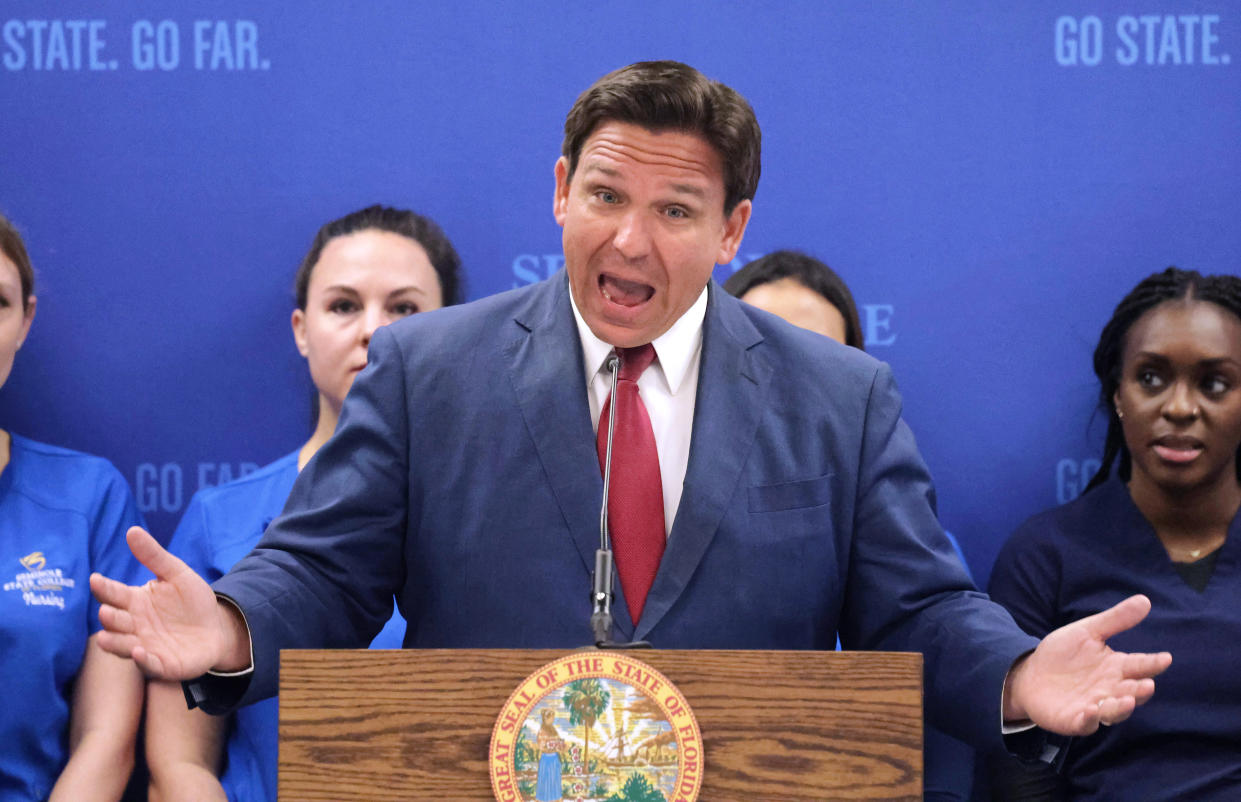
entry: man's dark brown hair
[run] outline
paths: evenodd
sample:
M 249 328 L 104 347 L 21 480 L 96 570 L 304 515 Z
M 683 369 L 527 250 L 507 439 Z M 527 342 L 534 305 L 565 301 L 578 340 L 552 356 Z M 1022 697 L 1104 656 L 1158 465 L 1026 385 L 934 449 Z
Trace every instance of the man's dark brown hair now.
M 652 131 L 674 130 L 699 135 L 711 145 L 721 158 L 725 187 L 724 214 L 730 214 L 740 201 L 753 198 L 757 188 L 761 166 L 761 132 L 752 109 L 742 96 L 728 86 L 708 78 L 690 66 L 674 61 L 638 62 L 607 74 L 579 96 L 566 119 L 562 153 L 568 160 L 568 179 L 572 179 L 583 144 L 601 123 L 608 121 L 636 124 Z

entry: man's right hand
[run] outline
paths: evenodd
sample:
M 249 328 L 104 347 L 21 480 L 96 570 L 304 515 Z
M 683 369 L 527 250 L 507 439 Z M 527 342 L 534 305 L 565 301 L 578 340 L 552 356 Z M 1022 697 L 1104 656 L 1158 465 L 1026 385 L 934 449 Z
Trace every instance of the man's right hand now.
M 105 650 L 122 657 L 132 658 L 149 677 L 172 680 L 194 679 L 210 669 L 225 672 L 245 670 L 250 664 L 250 636 L 240 612 L 230 604 L 219 601 L 207 582 L 165 549 L 146 530 L 131 526 L 126 537 L 131 553 L 157 577 L 141 586 L 129 586 L 95 573 L 90 576 L 91 591 L 101 604 L 99 616 L 104 629 L 98 636 L 98 642 Z

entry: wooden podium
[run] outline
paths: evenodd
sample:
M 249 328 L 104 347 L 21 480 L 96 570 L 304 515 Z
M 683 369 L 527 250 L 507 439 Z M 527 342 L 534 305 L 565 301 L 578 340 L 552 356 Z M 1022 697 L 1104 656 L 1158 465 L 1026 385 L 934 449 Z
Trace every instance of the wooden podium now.
M 704 802 L 822 802 L 826 800 L 920 800 L 922 792 L 922 658 L 912 653 L 640 650 L 626 653 L 651 665 L 677 686 L 694 710 L 704 740 L 704 780 L 698 799 Z M 488 751 L 493 725 L 510 694 L 533 670 L 567 653 L 555 650 L 286 650 L 281 653 L 280 689 L 279 798 L 282 802 L 324 800 L 439 800 L 491 802 Z

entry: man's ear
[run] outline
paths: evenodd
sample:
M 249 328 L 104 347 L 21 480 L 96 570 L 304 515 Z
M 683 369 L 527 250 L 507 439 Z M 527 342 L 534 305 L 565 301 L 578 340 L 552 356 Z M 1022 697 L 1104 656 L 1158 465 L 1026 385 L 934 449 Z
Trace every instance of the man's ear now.
M 308 351 L 306 335 L 306 316 L 304 310 L 296 307 L 291 314 L 291 326 L 296 346 L 299 352 L 303 357 L 307 357 Z
M 725 220 L 723 236 L 716 259 L 716 264 L 728 264 L 735 258 L 740 246 L 752 212 L 752 202 L 748 199 L 739 202 Z
M 568 162 L 567 157 L 561 156 L 556 162 L 554 169 L 555 177 L 554 216 L 558 224 L 563 226 L 567 212 L 570 186 L 568 171 Z

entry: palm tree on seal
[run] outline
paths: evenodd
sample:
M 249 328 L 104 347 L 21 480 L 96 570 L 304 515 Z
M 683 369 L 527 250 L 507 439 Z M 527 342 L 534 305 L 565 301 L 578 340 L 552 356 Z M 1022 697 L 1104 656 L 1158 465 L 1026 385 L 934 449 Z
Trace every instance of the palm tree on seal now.
M 589 754 L 590 731 L 610 703 L 610 693 L 597 678 L 570 681 L 567 685 L 562 698 L 568 712 L 570 725 L 583 725 L 585 732 L 585 746 L 583 764 L 588 774 L 590 773 Z

